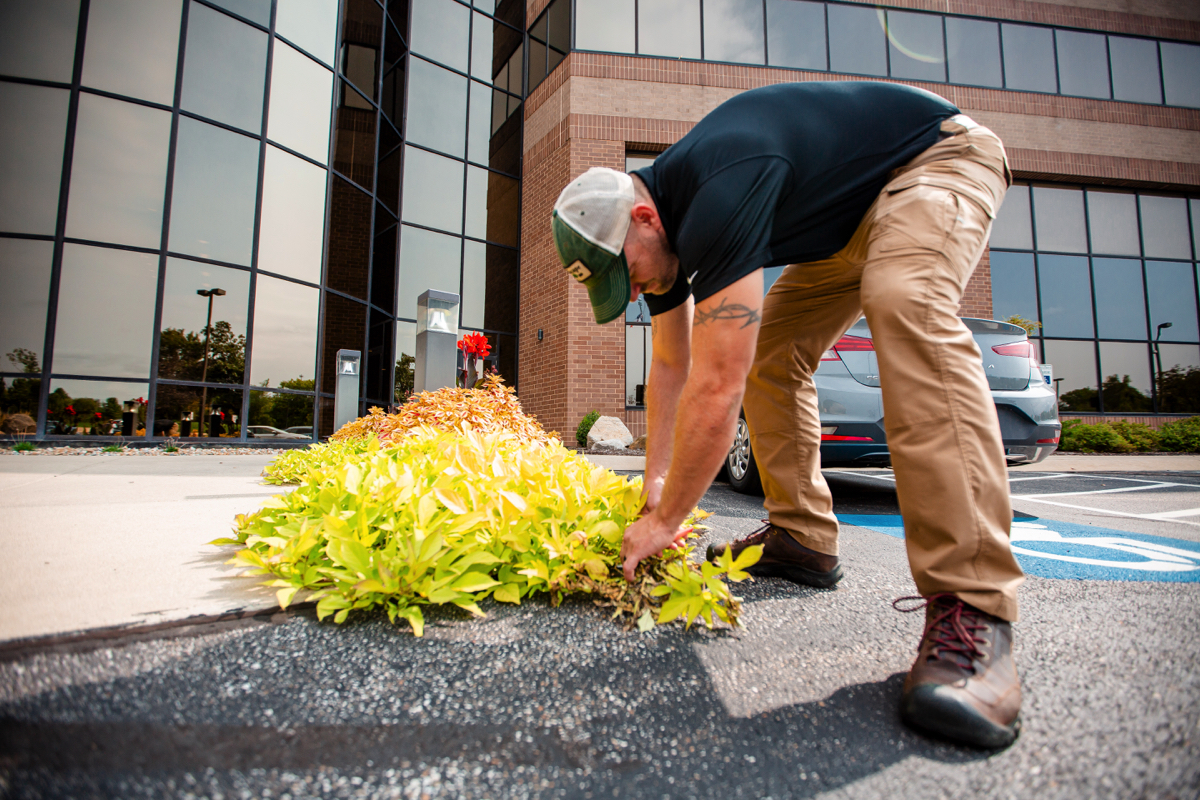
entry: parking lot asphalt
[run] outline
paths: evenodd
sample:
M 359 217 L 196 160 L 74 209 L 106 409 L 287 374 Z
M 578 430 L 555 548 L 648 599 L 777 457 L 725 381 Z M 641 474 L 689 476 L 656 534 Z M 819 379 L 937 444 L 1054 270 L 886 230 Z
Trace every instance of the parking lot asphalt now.
M 1012 471 L 1017 555 L 1030 576 L 1021 590 L 1022 619 L 1013 629 L 1025 694 L 1022 734 L 1013 747 L 994 754 L 919 737 L 900 724 L 896 704 L 921 631 L 921 615 L 894 612 L 890 600 L 912 593 L 890 470 L 829 471 L 847 576 L 835 591 L 812 590 L 770 578 L 743 585 L 744 628 L 734 631 L 668 626 L 643 634 L 623 630 L 586 599 L 488 607 L 484 620 L 436 611 L 422 640 L 373 617 L 334 627 L 301 610 L 117 639 L 79 640 L 0 654 L 0 795 L 15 797 L 498 797 L 1193 798 L 1200 792 L 1200 473 L 1065 474 Z M 715 514 L 697 550 L 757 528 L 762 502 L 716 483 L 701 504 Z

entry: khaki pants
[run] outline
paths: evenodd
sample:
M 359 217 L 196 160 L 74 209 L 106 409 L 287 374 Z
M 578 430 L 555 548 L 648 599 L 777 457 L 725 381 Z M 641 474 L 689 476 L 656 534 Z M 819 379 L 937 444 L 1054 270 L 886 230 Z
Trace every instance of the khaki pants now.
M 887 436 L 904 524 L 909 563 L 920 595 L 949 591 L 982 610 L 1012 622 L 1018 617 L 1016 590 L 1024 579 L 1009 546 L 1011 511 L 1004 454 L 997 416 L 974 338 L 956 314 L 965 286 L 981 254 L 1010 178 L 1002 144 L 992 132 L 959 115 L 942 123 L 943 139 L 896 172 L 866 214 L 848 246 L 828 260 L 787 266 L 766 297 L 755 362 L 749 377 L 744 405 L 771 522 L 789 531 L 803 546 L 827 554 L 837 554 L 838 527 L 830 492 L 820 470 L 820 425 L 813 376 L 822 356 L 864 313 L 870 327 L 879 364 Z

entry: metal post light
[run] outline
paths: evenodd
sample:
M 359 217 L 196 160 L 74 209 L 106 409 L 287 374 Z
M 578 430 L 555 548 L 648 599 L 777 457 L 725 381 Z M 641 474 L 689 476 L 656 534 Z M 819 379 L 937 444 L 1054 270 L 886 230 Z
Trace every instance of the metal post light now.
M 226 291 L 220 288 L 206 289 L 197 290 L 197 294 L 208 299 L 207 319 L 205 329 L 205 341 L 202 372 L 202 383 L 206 383 L 207 371 L 207 365 L 209 357 L 209 349 L 213 300 L 214 296 L 226 296 Z M 206 403 L 207 387 L 202 385 L 202 399 L 200 407 L 199 437 L 204 438 L 204 420 Z
M 1161 411 L 1161 382 L 1162 370 L 1161 353 L 1159 344 L 1159 340 L 1164 329 L 1172 327 L 1173 323 L 1168 321 L 1158 325 L 1154 342 L 1154 348 L 1156 363 L 1156 369 L 1154 385 L 1155 389 L 1155 397 L 1160 406 L 1159 410 Z
M 414 390 L 418 392 L 434 390 L 445 387 L 454 387 L 457 375 L 457 330 L 459 322 L 460 298 L 457 294 L 430 289 L 418 297 L 416 348 L 414 371 Z

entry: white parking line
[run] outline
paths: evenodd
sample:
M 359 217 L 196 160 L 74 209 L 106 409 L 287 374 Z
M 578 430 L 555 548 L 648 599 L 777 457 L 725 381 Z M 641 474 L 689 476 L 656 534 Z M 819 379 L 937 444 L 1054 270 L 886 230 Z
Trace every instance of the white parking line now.
M 1017 495 L 1013 497 L 1014 501 L 1027 500 L 1031 502 L 1040 503 L 1079 510 L 1093 512 L 1102 516 L 1106 515 L 1155 521 L 1171 522 L 1200 527 L 1200 523 L 1166 517 L 1161 517 L 1156 514 L 1139 514 L 1123 512 L 1107 509 L 1102 509 L 1052 501 L 1038 497 Z
M 1163 483 L 1157 483 L 1143 486 L 1128 487 L 1070 492 L 1017 495 L 1018 497 L 1027 498 L 1069 496 L 1091 495 L 1150 490 L 1173 486 L 1177 484 Z
M 1162 519 L 1166 520 L 1181 517 L 1200 516 L 1200 508 L 1192 508 L 1172 511 L 1156 512 L 1145 515 L 1157 519 Z

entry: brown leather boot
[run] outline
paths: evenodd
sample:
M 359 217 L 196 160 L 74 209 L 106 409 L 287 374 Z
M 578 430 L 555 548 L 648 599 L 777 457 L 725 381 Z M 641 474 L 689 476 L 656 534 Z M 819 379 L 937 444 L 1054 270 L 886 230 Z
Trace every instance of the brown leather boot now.
M 918 597 L 902 598 L 892 604 L 905 613 L 926 609 L 926 625 L 916 660 L 904 684 L 901 705 L 901 719 L 915 728 L 962 743 L 984 748 L 1003 748 L 1012 744 L 1020 730 L 1021 687 L 1012 654 L 1012 624 L 977 609 L 949 592 L 925 598 L 923 604 L 909 609 L 901 608 L 896 604 L 906 600 L 923 600 Z
M 709 545 L 706 552 L 706 560 L 713 561 L 730 546 L 734 558 L 738 557 L 745 548 L 752 545 L 762 545 L 764 549 L 761 559 L 745 571 L 760 577 L 780 577 L 798 584 L 822 588 L 832 588 L 842 577 L 843 573 L 837 557 L 817 552 L 801 546 L 786 530 L 769 524 L 739 541 L 719 546 Z

